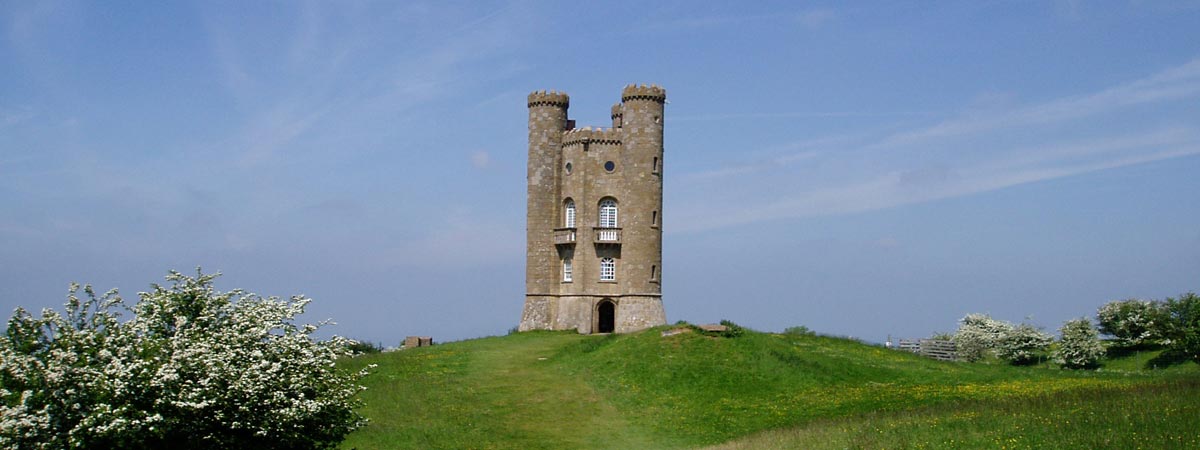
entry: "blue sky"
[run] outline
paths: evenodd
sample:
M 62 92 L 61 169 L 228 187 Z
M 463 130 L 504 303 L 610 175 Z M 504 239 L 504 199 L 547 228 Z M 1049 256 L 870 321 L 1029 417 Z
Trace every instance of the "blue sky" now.
M 612 2 L 587 6 L 556 2 L 177 2 L 128 4 L 49 2 L 0 2 L 0 309 L 60 307 L 71 280 L 120 290 L 129 299 L 172 269 L 222 271 L 217 287 L 284 296 L 303 293 L 314 298 L 308 320 L 334 319 L 332 332 L 393 345 L 412 333 L 448 340 L 504 333 L 518 322 L 523 300 L 526 93 L 540 89 L 563 89 L 572 95 L 571 116 L 582 125 L 607 125 L 609 108 L 627 82 L 666 86 L 664 300 L 669 321 L 714 322 L 723 318 L 766 331 L 794 325 L 876 341 L 952 330 L 965 313 L 984 312 L 1009 321 L 1027 320 L 1051 330 L 1116 298 L 1160 298 L 1200 289 L 1200 25 L 1200 2 L 1116 2 L 780 3 Z

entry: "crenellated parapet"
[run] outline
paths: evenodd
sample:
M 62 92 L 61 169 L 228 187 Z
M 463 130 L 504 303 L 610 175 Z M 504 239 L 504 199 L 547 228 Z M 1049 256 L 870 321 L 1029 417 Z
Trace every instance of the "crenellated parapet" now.
M 584 143 L 617 144 L 621 144 L 621 130 L 613 128 L 592 128 L 591 126 L 582 128 L 564 131 L 562 143 L 564 147 L 570 145 Z
M 557 106 L 563 108 L 569 108 L 569 97 L 567 93 L 553 90 L 548 91 L 543 90 L 533 92 L 528 95 L 527 102 L 527 107 L 542 106 Z
M 666 93 L 665 89 L 657 85 L 647 85 L 643 84 L 639 85 L 631 84 L 625 87 L 622 92 L 622 101 L 637 100 L 649 100 L 656 101 L 660 103 L 664 103 L 666 99 Z
M 621 103 L 615 103 L 611 108 L 611 118 L 617 118 L 622 117 L 624 113 L 623 104 Z

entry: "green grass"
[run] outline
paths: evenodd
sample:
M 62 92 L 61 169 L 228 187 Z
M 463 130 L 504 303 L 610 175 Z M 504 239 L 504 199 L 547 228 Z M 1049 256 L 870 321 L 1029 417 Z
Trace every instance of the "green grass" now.
M 864 441 L 868 427 L 897 425 L 917 417 L 947 423 L 960 412 L 1001 417 L 980 426 L 1001 429 L 1060 411 L 1121 407 L 1152 411 L 1157 408 L 1195 412 L 1200 370 L 1196 364 L 1178 365 L 1166 370 L 1143 370 L 1144 361 L 1113 360 L 1100 372 L 1071 372 L 1045 366 L 1028 367 L 940 362 L 843 339 L 803 335 L 784 335 L 749 332 L 738 338 L 712 337 L 693 332 L 661 337 L 663 328 L 628 335 L 582 336 L 572 333 L 536 332 L 451 343 L 433 347 L 359 357 L 344 363 L 350 368 L 372 363 L 380 365 L 366 380 L 362 411 L 372 424 L 352 434 L 341 448 L 694 448 L 730 441 L 751 448 L 776 446 L 776 441 L 840 432 L 841 447 L 916 447 L 916 442 L 945 447 L 939 434 L 905 436 L 904 426 L 885 428 L 885 441 Z M 1162 404 L 1144 403 L 1154 396 L 1136 394 L 1140 388 L 1162 393 Z M 1063 445 L 1047 432 L 1039 440 L 1049 446 Z M 983 433 L 976 443 L 992 447 L 994 436 Z M 1110 396 L 1125 399 L 1113 405 L 1092 400 Z M 1093 441 L 1067 440 L 1066 446 L 1086 447 Z M 1117 424 L 1077 425 L 1087 437 L 1091 428 Z M 992 414 L 1008 411 L 1029 411 L 1030 416 Z M 1153 422 L 1131 421 L 1131 431 Z M 807 441 L 794 440 L 794 448 L 808 448 Z M 1193 424 L 1171 415 L 1167 422 Z
M 881 449 L 986 448 L 1019 449 L 1100 448 L 1200 449 L 1200 382 L 1175 380 L 1161 383 L 1137 384 L 1118 389 L 1085 389 L 1064 391 L 1045 396 L 1027 397 L 987 401 L 964 401 L 900 412 L 871 413 L 830 420 L 822 420 L 794 428 L 768 431 L 713 447 L 714 450 L 771 449 Z

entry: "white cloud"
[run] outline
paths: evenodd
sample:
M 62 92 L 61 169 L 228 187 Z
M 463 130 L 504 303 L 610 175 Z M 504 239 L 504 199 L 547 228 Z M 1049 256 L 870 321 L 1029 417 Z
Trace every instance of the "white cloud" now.
M 241 129 L 213 147 L 236 149 L 239 166 L 249 168 L 274 161 L 302 141 L 310 144 L 320 138 L 334 143 L 346 140 L 338 136 L 357 136 L 365 133 L 354 127 L 378 126 L 377 118 L 395 115 L 423 104 L 457 94 L 463 85 L 481 81 L 467 78 L 465 67 L 510 51 L 519 40 L 521 28 L 514 24 L 526 19 L 510 7 L 484 13 L 470 9 L 428 10 L 399 6 L 392 13 L 412 22 L 459 24 L 455 27 L 426 27 L 403 36 L 405 46 L 392 52 L 385 48 L 387 39 L 399 39 L 389 34 L 375 34 L 392 29 L 358 28 L 343 29 L 325 22 L 341 15 L 379 15 L 379 11 L 321 11 L 307 3 L 290 34 L 282 36 L 290 50 L 283 54 L 264 54 L 253 46 L 238 27 L 221 21 L 230 19 L 214 14 L 208 18 L 209 45 L 214 61 L 214 69 L 239 108 L 234 112 L 243 114 Z M 372 71 L 360 71 L 363 66 L 372 66 Z M 497 76 L 512 76 L 502 70 Z M 340 152 L 351 152 L 353 148 L 342 148 Z M 379 59 L 380 52 L 389 56 Z
M 1094 115 L 1140 104 L 1184 99 L 1200 95 L 1200 59 L 1195 59 L 1183 65 L 1168 69 L 1152 76 L 1083 96 L 1060 99 L 1017 109 L 979 114 L 948 120 L 932 127 L 898 134 L 880 143 L 881 147 L 946 137 L 967 135 L 1005 128 L 1041 125 Z
M 756 192 L 763 197 L 719 202 L 724 210 L 714 215 L 713 203 L 704 199 L 685 199 L 683 210 L 674 214 L 672 231 L 704 230 L 777 219 L 855 213 L 972 194 L 1114 168 L 1200 154 L 1200 128 L 1178 124 L 1194 122 L 1194 118 L 1126 111 L 1134 106 L 1186 100 L 1200 95 L 1200 59 L 1148 77 L 1082 96 L 1060 99 L 1023 107 L 972 112 L 969 116 L 946 120 L 936 126 L 907 131 L 862 142 L 838 138 L 805 140 L 801 150 L 756 163 L 722 168 L 680 177 L 692 185 L 681 192 Z M 1090 126 L 1072 121 L 1102 115 L 1119 119 L 1120 127 Z M 690 189 L 720 178 L 721 190 Z M 811 161 L 815 163 L 791 165 L 797 161 Z M 813 180 L 808 184 L 789 180 Z

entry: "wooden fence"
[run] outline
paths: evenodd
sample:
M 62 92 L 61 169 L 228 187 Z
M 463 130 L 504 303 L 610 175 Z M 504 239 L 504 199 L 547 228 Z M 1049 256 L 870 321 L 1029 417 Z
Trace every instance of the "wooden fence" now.
M 911 340 L 902 338 L 899 342 L 898 349 L 915 353 L 935 359 L 949 361 L 957 361 L 956 345 L 951 341 L 947 340 L 925 339 Z

